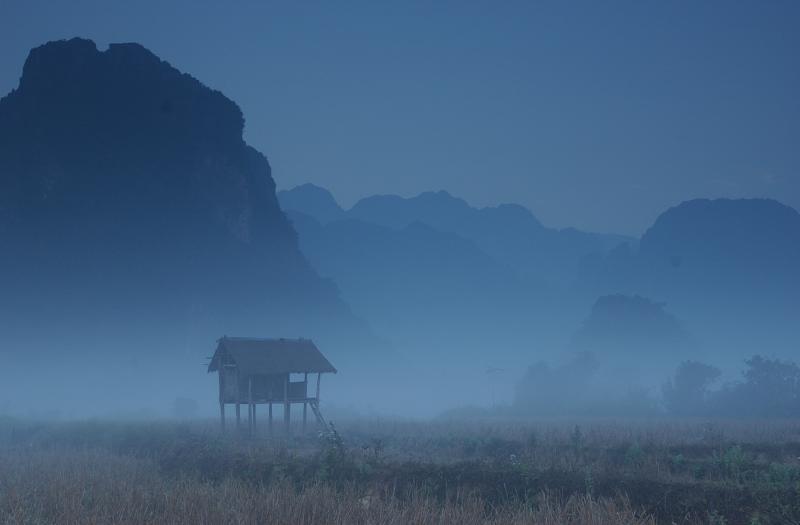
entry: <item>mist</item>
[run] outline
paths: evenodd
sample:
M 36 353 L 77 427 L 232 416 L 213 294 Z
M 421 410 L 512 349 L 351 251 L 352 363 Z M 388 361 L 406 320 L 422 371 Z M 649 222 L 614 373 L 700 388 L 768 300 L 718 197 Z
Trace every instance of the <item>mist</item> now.
M 547 226 L 527 207 L 511 202 L 481 208 L 441 188 L 410 197 L 386 194 L 367 196 L 345 209 L 328 189 L 308 183 L 278 192 L 268 159 L 243 141 L 244 116 L 236 103 L 178 70 L 138 44 L 115 44 L 103 51 L 87 39 L 50 42 L 30 51 L 18 87 L 0 101 L 0 234 L 3 244 L 1 315 L 5 369 L 0 408 L 6 414 L 40 418 L 212 416 L 215 412 L 215 379 L 203 370 L 221 336 L 311 338 L 339 370 L 325 381 L 326 403 L 335 413 L 429 418 L 455 411 L 480 417 L 551 417 L 593 414 L 621 417 L 670 417 L 681 375 L 688 363 L 704 363 L 724 391 L 752 373 L 753 358 L 781 364 L 792 378 L 799 335 L 795 323 L 800 306 L 800 214 L 774 199 L 689 199 L 664 210 L 640 237 Z
M 437 3 L 319 5 L 86 2 L 44 6 L 35 0 L 0 4 L 0 440 L 0 523 L 344 523 L 643 525 L 670 524 L 763 524 L 800 522 L 800 205 L 798 7 L 790 3 L 625 4 Z

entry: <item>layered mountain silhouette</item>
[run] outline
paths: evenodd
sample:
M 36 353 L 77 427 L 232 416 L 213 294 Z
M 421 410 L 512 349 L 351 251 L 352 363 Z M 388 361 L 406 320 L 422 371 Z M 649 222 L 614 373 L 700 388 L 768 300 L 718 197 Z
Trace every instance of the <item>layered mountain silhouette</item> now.
M 734 353 L 734 349 L 752 353 L 765 346 L 778 353 L 789 353 L 800 341 L 792 320 L 800 308 L 800 215 L 796 210 L 770 199 L 700 199 L 685 202 L 664 212 L 641 238 L 639 249 L 624 247 L 611 251 L 601 260 L 585 261 L 581 285 L 598 293 L 638 293 L 664 301 L 690 325 L 692 331 L 704 335 L 704 345 L 715 348 L 717 354 Z
M 323 225 L 334 221 L 348 218 L 345 211 L 334 198 L 330 191 L 310 183 L 306 183 L 289 190 L 278 191 L 278 199 L 282 209 L 299 212 L 311 217 Z
M 789 289 L 798 284 L 797 263 L 800 259 L 800 214 L 792 208 L 770 199 L 699 199 L 685 202 L 662 213 L 642 237 L 638 250 L 626 247 L 610 251 L 605 262 L 609 271 L 624 268 L 624 272 L 635 271 L 638 278 L 655 279 L 657 272 L 659 277 L 670 281 L 670 285 L 697 280 L 697 285 L 706 290 L 716 288 L 720 292 L 730 291 L 735 292 L 756 287 L 766 290 L 774 287 Z
M 112 351 L 113 344 L 98 344 L 98 338 L 130 343 L 147 333 L 163 338 L 180 331 L 181 351 L 186 345 L 183 334 L 191 334 L 199 352 L 223 334 L 331 337 L 364 329 L 341 300 L 333 284 L 318 277 L 298 248 L 295 233 L 278 204 L 268 159 L 243 141 L 244 116 L 234 102 L 171 66 L 138 44 L 113 44 L 103 52 L 87 39 L 51 42 L 29 52 L 18 87 L 0 101 L 0 276 L 3 292 L 0 302 L 6 333 L 18 333 L 19 339 L 39 339 L 38 350 L 57 353 L 60 344 L 83 337 L 83 352 Z M 157 352 L 177 351 L 173 336 Z M 151 344 L 140 344 L 139 355 L 154 349 Z M 51 335 L 59 334 L 59 344 L 48 342 Z
M 515 204 L 478 209 L 446 192 L 428 192 L 409 199 L 393 196 L 378 196 L 362 199 L 349 210 L 342 209 L 328 190 L 307 184 L 277 194 L 297 229 L 302 250 L 321 273 L 335 280 L 356 312 L 365 316 L 379 332 L 410 347 L 431 347 L 449 352 L 454 344 L 462 354 L 470 349 L 478 354 L 488 349 L 518 356 L 527 351 L 526 334 L 537 332 L 537 345 L 549 345 L 556 328 L 571 326 L 572 319 L 564 311 L 572 299 L 559 294 L 575 278 L 580 259 L 595 252 L 601 257 L 613 244 L 628 240 L 624 237 L 545 228 L 528 210 Z
M 440 232 L 425 224 L 418 222 L 396 229 L 353 219 L 346 219 L 323 224 L 304 213 L 288 211 L 289 215 L 298 231 L 301 248 L 321 274 L 334 280 L 342 290 L 345 299 L 359 316 L 364 316 L 377 332 L 388 337 L 410 357 L 423 352 L 428 355 L 451 356 L 455 350 L 463 357 L 481 355 L 490 345 L 505 342 L 505 347 L 538 320 L 532 310 L 539 298 L 534 287 L 524 282 L 469 241 L 452 233 Z
M 476 208 L 444 191 L 426 192 L 410 199 L 392 195 L 379 195 L 361 199 L 349 211 L 342 210 L 326 189 L 308 184 L 278 193 L 283 209 L 296 210 L 312 216 L 324 223 L 345 218 L 358 220 L 399 230 L 416 222 L 425 224 L 438 231 L 455 234 L 474 243 L 481 250 L 522 277 L 542 282 L 565 284 L 574 279 L 579 262 L 586 256 L 604 253 L 623 242 L 635 243 L 634 239 L 618 235 L 588 233 L 569 228 L 560 230 L 546 227 L 526 208 L 515 204 L 504 204 L 496 207 Z
M 692 334 L 698 336 L 691 351 L 733 357 L 754 352 L 754 345 L 776 343 L 775 352 L 784 353 L 799 340 L 793 335 L 792 312 L 799 311 L 800 220 L 796 211 L 771 199 L 692 200 L 665 211 L 640 239 L 547 228 L 522 206 L 510 205 L 478 209 L 445 192 L 427 192 L 411 199 L 388 195 L 364 198 L 348 210 L 341 209 L 329 191 L 309 184 L 277 193 L 280 201 L 295 222 L 303 249 L 319 271 L 337 281 L 356 309 L 369 318 L 386 318 L 376 324 L 389 326 L 392 318 L 405 315 L 410 326 L 418 323 L 404 306 L 421 315 L 433 303 L 440 312 L 458 312 L 460 320 L 473 328 L 473 318 L 496 326 L 496 332 L 517 340 L 516 347 L 522 347 L 525 334 L 537 333 L 530 347 L 546 347 L 559 340 L 557 332 L 575 334 L 567 348 L 601 348 L 606 355 L 630 356 L 686 355 Z M 409 293 L 398 313 L 382 312 L 379 306 L 384 297 L 404 297 L 394 289 L 399 288 Z M 660 313 L 651 319 L 661 322 L 659 330 L 635 316 L 636 312 Z M 487 312 L 465 315 L 464 305 L 481 304 L 481 297 Z M 684 322 L 670 334 L 664 332 L 674 314 Z M 594 303 L 593 315 L 579 328 L 587 310 Z M 601 314 L 607 310 L 632 315 L 613 316 Z M 471 253 L 455 249 L 454 238 Z M 516 318 L 513 326 L 502 322 Z M 463 289 L 475 294 L 469 299 Z M 482 259 L 481 265 L 467 262 Z M 521 329 L 523 317 L 529 324 Z
M 640 239 L 546 227 L 526 207 L 510 204 L 478 209 L 442 190 L 407 198 L 389 195 L 367 197 L 345 211 L 327 190 L 307 184 L 277 195 L 268 160 L 243 141 L 244 116 L 235 103 L 136 44 L 114 44 L 102 52 L 89 39 L 51 42 L 30 52 L 17 88 L 0 100 L 0 326 L 6 351 L 29 359 L 26 369 L 48 362 L 52 380 L 81 385 L 91 394 L 130 387 L 123 397 L 139 401 L 141 377 L 162 385 L 188 385 L 161 363 L 171 358 L 191 379 L 213 340 L 222 335 L 313 336 L 340 369 L 348 352 L 374 343 L 360 315 L 397 346 L 400 353 L 431 371 L 467 367 L 479 377 L 485 364 L 529 364 L 560 350 L 592 351 L 599 360 L 657 354 L 676 358 L 691 334 L 698 347 L 737 357 L 770 350 L 777 355 L 795 352 L 800 341 L 796 325 L 800 302 L 800 213 L 769 199 L 688 201 L 664 212 Z M 407 389 L 407 372 L 397 372 L 397 385 Z M 162 401 L 165 392 L 146 392 Z M 103 359 L 123 356 L 112 365 Z

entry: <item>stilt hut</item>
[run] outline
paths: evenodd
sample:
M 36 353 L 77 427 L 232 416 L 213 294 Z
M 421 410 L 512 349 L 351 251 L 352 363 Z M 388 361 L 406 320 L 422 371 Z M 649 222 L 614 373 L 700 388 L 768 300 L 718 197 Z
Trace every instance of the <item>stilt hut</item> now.
M 221 426 L 225 428 L 225 405 L 235 405 L 237 428 L 240 424 L 240 411 L 242 404 L 247 406 L 248 431 L 252 433 L 255 429 L 256 419 L 256 408 L 259 404 L 268 405 L 268 421 L 270 433 L 273 426 L 273 404 L 282 405 L 284 423 L 287 433 L 290 428 L 291 404 L 303 404 L 303 430 L 306 428 L 308 406 L 310 407 L 318 423 L 326 425 L 319 406 L 321 374 L 338 372 L 310 339 L 257 339 L 226 336 L 218 340 L 217 348 L 208 366 L 208 373 L 217 372 L 219 379 L 219 397 Z M 309 395 L 308 388 L 309 374 L 316 374 L 316 389 L 314 395 Z M 292 374 L 302 374 L 302 380 L 292 381 Z

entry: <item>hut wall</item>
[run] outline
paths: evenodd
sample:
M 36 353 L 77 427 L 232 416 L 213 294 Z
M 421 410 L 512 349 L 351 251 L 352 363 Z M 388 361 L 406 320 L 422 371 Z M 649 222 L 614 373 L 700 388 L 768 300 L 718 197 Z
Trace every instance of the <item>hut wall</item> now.
M 222 397 L 225 402 L 236 402 L 238 395 L 237 372 L 235 367 L 226 366 L 221 369 L 222 379 Z
M 258 401 L 265 400 L 282 401 L 284 397 L 284 383 L 287 378 L 287 374 L 279 374 L 275 375 L 256 375 L 252 376 L 253 394 L 253 398 Z M 247 387 L 247 379 L 245 379 L 245 390 Z

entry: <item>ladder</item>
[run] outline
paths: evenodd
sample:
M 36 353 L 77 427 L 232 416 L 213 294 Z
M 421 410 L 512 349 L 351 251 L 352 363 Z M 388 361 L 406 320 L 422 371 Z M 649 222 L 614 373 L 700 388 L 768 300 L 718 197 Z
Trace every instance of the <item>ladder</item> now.
M 319 406 L 319 402 L 318 398 L 313 400 L 309 401 L 309 404 L 319 425 L 324 428 L 327 428 L 327 424 L 324 419 L 321 413 Z

